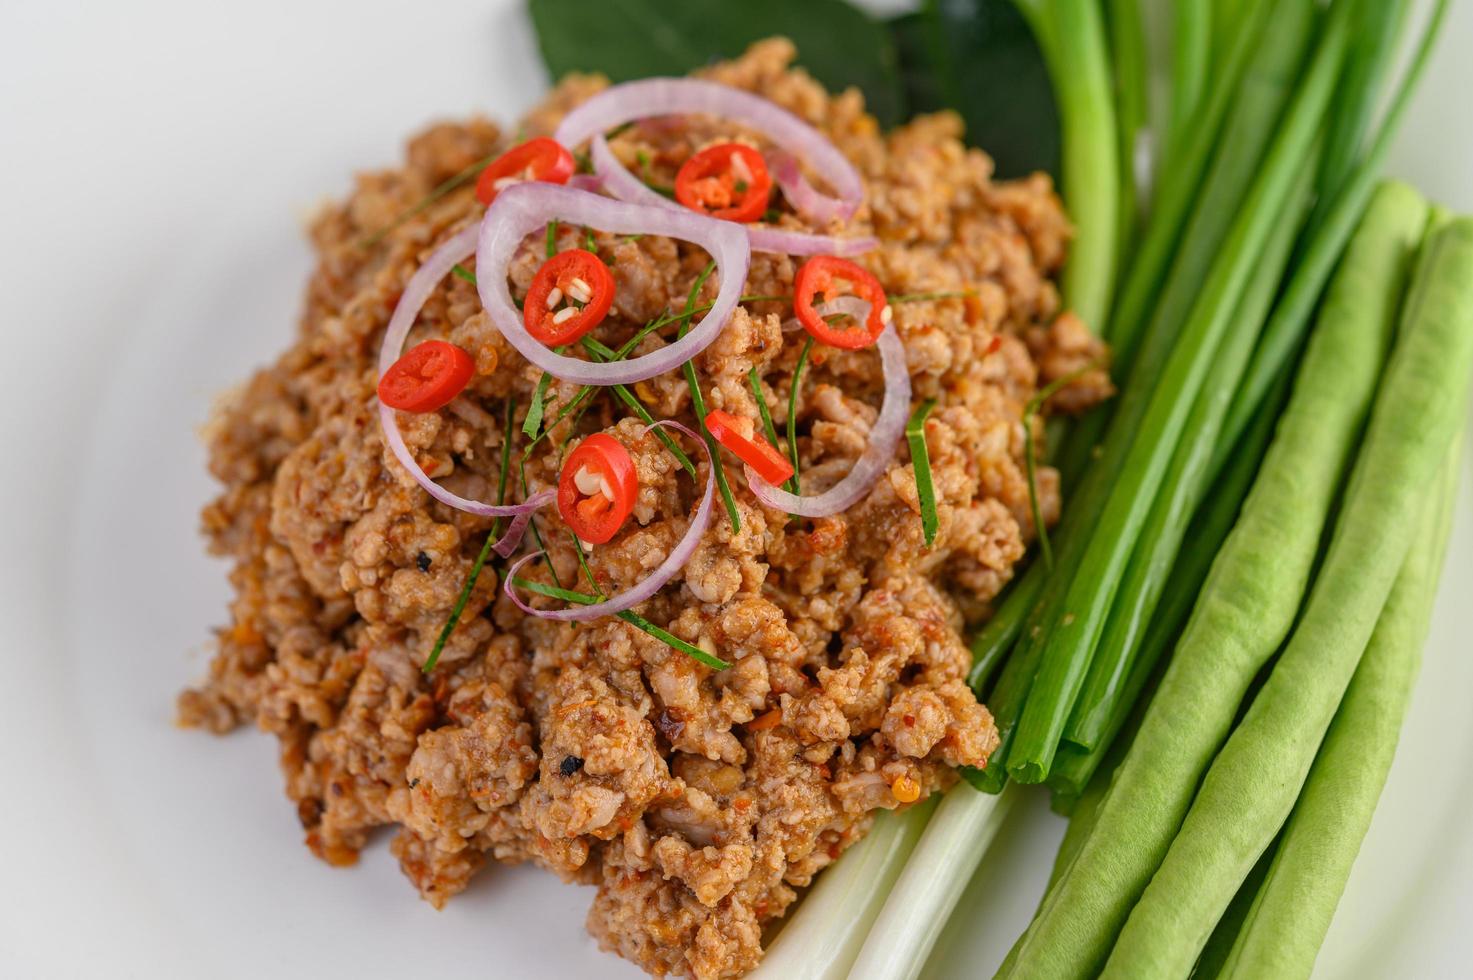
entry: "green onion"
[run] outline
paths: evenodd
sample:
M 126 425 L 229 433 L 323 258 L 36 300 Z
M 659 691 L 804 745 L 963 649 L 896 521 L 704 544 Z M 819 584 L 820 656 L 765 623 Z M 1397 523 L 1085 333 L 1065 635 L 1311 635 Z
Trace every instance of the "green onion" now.
M 597 243 L 592 230 L 585 226 L 583 229 L 584 235 L 584 246 L 586 250 L 592 253 L 597 253 L 598 249 Z
M 800 351 L 791 380 L 786 421 L 786 430 L 790 459 L 794 472 L 786 486 L 787 490 L 797 496 L 800 492 L 800 471 L 799 450 L 796 433 L 797 404 L 802 374 L 814 343 L 814 338 L 808 334 Z
M 503 521 L 495 517 L 472 567 L 471 571 L 444 626 L 439 634 L 430 654 L 420 669 L 425 673 L 431 672 L 436 665 L 445 645 L 458 624 L 473 592 L 476 583 L 495 542 L 499 538 Z M 514 419 L 515 401 L 508 399 L 505 409 L 505 422 L 501 452 L 497 491 L 497 503 L 502 506 L 505 502 L 512 444 L 514 433 Z
M 1034 420 L 1046 402 L 1055 394 L 1092 371 L 1098 370 L 1103 366 L 1098 362 L 1091 362 L 1065 375 L 1055 379 L 1034 393 L 1026 403 L 1021 422 L 1023 429 L 1025 467 L 1030 499 L 1030 512 L 1038 538 L 1045 569 L 1053 569 L 1054 559 L 1047 529 L 1042 513 L 1036 470 L 1037 463 L 1033 435 Z
M 497 158 L 496 153 L 475 162 L 438 185 L 416 204 L 398 215 L 387 225 L 378 231 L 361 239 L 356 243 L 358 248 L 367 249 L 379 243 L 390 233 L 412 218 L 425 211 L 436 202 L 459 188 L 477 176 L 482 169 Z
M 1175 148 L 1193 126 L 1206 85 L 1210 58 L 1211 9 L 1208 0 L 1173 0 L 1171 85 L 1170 116 L 1163 145 L 1165 150 L 1163 157 L 1169 167 Z
M 696 375 L 693 360 L 688 360 L 681 368 L 690 391 L 693 411 L 701 434 L 708 448 L 714 476 L 734 532 L 740 532 L 740 516 L 728 482 L 717 444 L 705 424 L 706 411 L 704 399 Z M 709 262 L 693 283 L 686 302 L 684 312 L 678 317 L 680 324 L 676 337 L 683 337 L 689 328 L 692 317 L 696 311 L 696 300 L 704 284 L 715 269 L 715 260 Z
M 949 790 L 931 817 L 915 849 L 888 895 L 851 971 L 847 974 L 849 980 L 894 980 L 918 976 L 949 915 L 1016 800 L 1017 791 L 998 796 L 983 795 L 965 783 L 959 783 Z
M 1024 781 L 1039 782 L 1045 778 L 1079 690 L 1120 579 L 1224 334 L 1232 324 L 1232 314 L 1264 245 L 1291 196 L 1331 98 L 1349 40 L 1347 19 L 1332 12 L 1311 64 L 1236 221 L 1150 397 L 1149 406 L 1135 432 L 1118 430 L 1130 446 L 1120 455 L 1106 502 L 1089 534 L 1080 562 L 1071 570 L 1047 632 L 1044 651 L 1008 757 L 1009 774 Z
M 1135 176 L 1135 161 L 1140 132 L 1148 117 L 1148 66 L 1140 0 L 1107 0 L 1104 7 L 1114 63 L 1115 99 L 1119 137 L 1118 142 L 1120 201 L 1116 248 L 1119 259 L 1131 254 L 1138 219 L 1139 201 Z
M 549 260 L 557 254 L 557 240 L 559 223 L 556 219 L 552 219 L 547 226 L 546 249 L 546 255 Z
M 929 399 L 917 407 L 907 423 L 905 433 L 911 454 L 925 544 L 929 549 L 932 545 L 939 527 L 939 519 L 927 445 L 925 437 L 925 420 L 936 404 L 935 399 Z
M 474 286 L 478 284 L 475 274 L 457 262 L 452 268 L 452 273 L 457 277 L 469 283 Z
M 871 830 L 844 852 L 842 859 L 824 871 L 787 919 L 748 980 L 843 980 L 853 965 L 888 894 L 907 863 L 940 799 L 934 795 L 902 811 L 877 811 Z
M 630 611 L 626 610 L 614 614 L 619 618 L 675 649 L 716 670 L 730 669 L 731 664 L 714 656 Z M 582 605 L 595 605 L 605 600 L 603 596 L 583 593 L 535 582 L 515 576 L 512 581 L 515 586 L 546 596 Z

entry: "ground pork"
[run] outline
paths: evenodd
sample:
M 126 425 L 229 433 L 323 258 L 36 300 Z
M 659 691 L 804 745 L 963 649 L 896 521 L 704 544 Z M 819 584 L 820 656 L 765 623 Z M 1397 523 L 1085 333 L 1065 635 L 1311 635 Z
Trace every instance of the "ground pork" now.
M 739 529 L 720 506 L 690 561 L 661 593 L 638 608 L 642 618 L 734 664 L 718 673 L 627 622 L 611 618 L 575 626 L 527 616 L 499 591 L 505 563 L 487 563 L 434 670 L 420 670 L 458 599 L 491 524 L 430 500 L 384 450 L 374 398 L 376 349 L 401 290 L 427 253 L 483 211 L 466 185 L 410 211 L 440 184 L 513 139 L 488 121 L 437 124 L 410 142 L 404 166 L 360 176 L 352 195 L 318 215 L 310 233 L 319 258 L 295 345 L 227 398 L 207 430 L 211 471 L 224 488 L 202 517 L 212 552 L 230 559 L 234 598 L 207 679 L 179 699 L 182 721 L 220 733 L 246 721 L 278 736 L 286 785 L 313 853 L 333 864 L 353 863 L 374 827 L 397 826 L 391 849 L 419 894 L 439 907 L 489 862 L 533 861 L 567 878 L 598 885 L 587 926 L 602 944 L 658 975 L 737 977 L 760 961 L 762 928 L 869 827 L 874 812 L 950 786 L 956 766 L 984 766 L 998 739 L 990 717 L 967 687 L 964 630 L 984 617 L 1035 533 L 1024 462 L 1023 406 L 1042 383 L 1075 375 L 1049 407 L 1078 412 L 1110 393 L 1102 345 L 1061 304 L 1056 282 L 1070 230 L 1047 176 L 995 183 L 987 155 L 964 146 L 957 117 L 939 113 L 882 134 L 854 90 L 831 96 L 791 63 L 792 45 L 776 39 L 703 74 L 772 99 L 820 128 L 861 170 L 867 195 L 855 218 L 829 233 L 878 235 L 880 248 L 860 258 L 890 293 L 917 398 L 938 400 L 924 431 L 937 494 L 939 535 L 926 546 L 915 477 L 904 447 L 864 501 L 839 516 L 801 521 L 761 507 L 728 457 Z M 546 388 L 550 435 L 532 447 L 517 431 L 540 376 L 497 333 L 469 282 L 447 277 L 424 307 L 410 341 L 442 336 L 472 353 L 477 373 L 463 395 L 440 412 L 398 417 L 407 445 L 430 474 L 466 497 L 494 495 L 508 416 L 514 424 L 511 492 L 517 499 L 555 484 L 564 455 L 590 432 L 608 432 L 630 449 L 641 483 L 631 520 L 613 540 L 586 554 L 587 573 L 604 592 L 630 587 L 661 562 L 685 531 L 711 464 L 687 441 L 696 478 L 605 389 L 571 413 L 579 387 L 556 381 Z M 838 480 L 865 447 L 883 388 L 876 356 L 815 347 L 791 419 L 807 493 Z M 744 304 L 694 366 L 709 406 L 756 419 L 759 399 L 784 431 L 801 335 L 783 332 L 790 305 L 773 299 Z M 611 267 L 619 289 L 614 311 L 596 336 L 617 347 L 644 321 L 681 305 L 708 260 L 697 248 L 662 238 L 559 227 L 557 248 L 592 247 Z M 691 153 L 718 139 L 762 139 L 713 118 L 637 122 L 611 141 L 615 154 L 664 185 Z M 524 570 L 534 580 L 574 584 L 582 573 L 579 546 L 551 508 L 534 525 L 547 559 Z M 569 77 L 515 131 L 541 135 L 605 81 Z M 632 387 L 653 414 L 694 423 L 686 381 L 676 372 Z M 756 253 L 743 293 L 791 295 L 797 259 Z M 541 253 L 527 248 L 508 271 L 514 294 L 524 295 Z M 1045 520 L 1059 513 L 1058 474 L 1041 466 L 1038 486 Z M 640 353 L 671 342 L 669 329 L 642 340 Z M 777 223 L 813 231 L 783 205 Z

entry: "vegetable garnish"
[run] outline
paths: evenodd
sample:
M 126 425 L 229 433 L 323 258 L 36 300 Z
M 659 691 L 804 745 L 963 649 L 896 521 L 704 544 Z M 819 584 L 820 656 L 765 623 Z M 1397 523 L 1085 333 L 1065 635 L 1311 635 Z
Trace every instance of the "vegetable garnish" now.
M 904 346 L 892 324 L 885 327 L 877 342 L 884 379 L 884 395 L 879 414 L 869 433 L 868 444 L 848 474 L 828 490 L 813 497 L 802 497 L 770 485 L 749 468 L 747 474 L 749 487 L 761 503 L 768 507 L 800 517 L 823 517 L 842 512 L 863 498 L 893 458 L 898 444 L 903 434 L 910 407 L 911 387 Z
M 540 610 L 530 606 L 518 595 L 512 584 L 522 566 L 540 556 L 536 553 L 528 553 L 512 565 L 508 572 L 504 586 L 507 596 L 525 613 L 542 618 L 570 622 L 585 622 L 626 610 L 652 597 L 686 565 L 696 550 L 709 524 L 714 497 L 714 479 L 708 478 L 700 501 L 683 536 L 679 539 L 661 564 L 637 584 L 610 597 L 596 608 L 589 607 L 558 610 Z M 665 420 L 656 423 L 656 427 L 669 427 L 695 440 L 700 439 L 693 431 L 678 422 Z
M 766 438 L 774 447 L 778 447 L 778 438 L 766 399 L 761 386 L 761 382 L 755 365 L 748 371 L 748 377 L 754 398 L 756 402 Z
M 599 545 L 610 541 L 630 515 L 638 493 L 638 477 L 632 458 L 621 442 L 604 433 L 596 433 L 586 437 L 564 462 L 558 486 L 558 507 L 560 515 L 581 541 Z
M 774 445 L 756 433 L 753 421 L 718 409 L 710 411 L 704 418 L 706 428 L 717 441 L 740 459 L 749 467 L 770 483 L 779 484 L 793 476 L 793 466 Z
M 595 138 L 595 148 L 604 133 L 620 124 L 655 116 L 705 114 L 744 123 L 762 132 L 771 142 L 806 161 L 833 188 L 832 213 L 844 219 L 853 215 L 862 199 L 863 187 L 858 171 L 829 140 L 797 116 L 757 95 L 714 82 L 687 78 L 654 78 L 611 86 L 588 100 L 565 116 L 554 136 L 564 146 L 575 146 Z M 600 175 L 605 173 L 595 152 L 594 163 Z M 826 216 L 815 215 L 815 220 L 826 220 Z
M 766 210 L 772 187 L 772 177 L 761 154 L 746 144 L 732 142 L 713 145 L 694 154 L 682 165 L 676 176 L 674 190 L 677 201 L 688 208 L 717 219 L 749 223 L 760 219 Z
M 1059 391 L 1091 372 L 1103 368 L 1099 362 L 1091 362 L 1065 375 L 1055 379 L 1034 393 L 1025 405 L 1021 420 L 1023 430 L 1024 458 L 1030 501 L 1030 511 L 1046 568 L 1053 568 L 1054 559 L 1048 532 L 1042 516 L 1041 500 L 1038 491 L 1036 454 L 1033 433 L 1033 422 L 1047 400 Z
M 806 261 L 795 277 L 793 304 L 796 316 L 804 328 L 818 341 L 841 349 L 858 350 L 872 345 L 893 316 L 882 287 L 874 276 L 853 262 L 831 255 L 819 255 Z M 852 325 L 844 326 L 837 322 L 832 323 L 815 309 L 815 298 L 820 296 L 831 305 L 846 296 L 853 296 L 867 303 L 867 314 L 852 317 Z M 851 313 L 851 307 L 836 307 L 836 312 Z
M 802 159 L 834 190 L 835 196 L 824 195 L 808 184 L 798 168 L 784 165 L 779 178 L 790 201 L 808 220 L 820 224 L 852 217 L 862 199 L 863 186 L 857 170 L 831 142 L 801 119 L 761 97 L 717 83 L 695 79 L 654 78 L 612 86 L 567 114 L 554 136 L 565 145 L 576 146 L 588 140 L 591 160 L 607 191 L 624 201 L 684 210 L 666 189 L 652 187 L 625 167 L 612 153 L 604 133 L 615 125 L 653 116 L 704 114 L 735 120 L 760 131 L 777 146 L 776 160 L 783 161 L 788 154 Z M 874 237 L 845 238 L 767 227 L 748 228 L 752 249 L 789 254 L 858 254 L 878 246 Z M 766 216 L 760 212 L 747 221 Z
M 547 389 L 551 379 L 551 375 L 544 371 L 538 381 L 522 427 L 523 434 L 533 441 L 537 439 L 546 408 L 545 402 Z
M 628 610 L 623 610 L 612 614 L 671 647 L 716 670 L 729 669 L 732 665 L 671 633 Z M 585 606 L 595 606 L 605 601 L 602 597 L 538 583 L 518 576 L 508 578 L 508 586 L 515 586 L 535 593 Z
M 474 273 L 467 269 L 462 265 L 458 263 L 452 267 L 452 273 L 457 277 L 475 286 L 477 282 Z
M 548 137 L 537 137 L 514 146 L 484 168 L 477 181 L 476 196 L 483 204 L 490 205 L 502 190 L 520 183 L 534 181 L 565 185 L 573 175 L 576 168 L 573 156 L 565 146 Z
M 734 532 L 740 531 L 740 518 L 714 438 L 705 426 L 706 409 L 705 402 L 695 371 L 693 360 L 688 360 L 680 366 L 692 398 L 692 409 L 699 423 L 702 439 L 712 466 L 715 481 L 721 493 L 724 505 Z M 714 264 L 708 264 L 692 284 L 680 322 L 677 336 L 684 337 L 695 308 L 695 302 L 704 284 L 714 269 Z
M 704 218 L 685 209 L 656 208 L 626 203 L 575 189 L 540 183 L 525 183 L 506 189 L 488 209 L 480 227 L 476 272 L 481 299 L 494 324 L 513 347 L 534 365 L 572 383 L 595 385 L 629 384 L 668 372 L 704 350 L 720 333 L 738 302 L 749 265 L 750 247 L 740 226 Z M 654 352 L 623 361 L 597 363 L 556 354 L 530 333 L 511 299 L 505 272 L 527 235 L 539 229 L 554 217 L 616 234 L 644 232 L 679 239 L 700 246 L 710 254 L 720 275 L 720 288 L 709 312 L 683 338 Z
M 927 547 L 932 546 L 939 526 L 939 522 L 927 444 L 925 438 L 925 422 L 936 403 L 935 399 L 929 399 L 916 408 L 906 426 L 906 437 L 911 453 L 924 539 Z
M 473 592 L 481 572 L 500 533 L 502 517 L 494 520 L 447 620 L 421 670 L 426 673 L 433 670 L 445 645 L 457 626 Z M 505 419 L 498 477 L 497 502 L 504 505 L 510 465 L 511 448 L 514 430 L 515 399 L 508 399 L 505 409 Z
M 624 385 L 613 385 L 612 389 L 618 398 L 626 404 L 647 426 L 654 426 L 655 421 L 644 404 L 634 392 Z M 655 434 L 693 479 L 697 476 L 695 465 L 670 435 L 661 428 L 654 428 Z M 609 348 L 594 338 L 585 337 L 580 342 L 594 359 L 606 361 L 620 359 L 619 352 Z
M 382 376 L 377 387 L 378 397 L 383 404 L 400 411 L 415 413 L 428 413 L 442 408 L 460 394 L 475 373 L 475 362 L 471 355 L 458 346 L 442 340 L 430 340 L 417 345 L 399 358 Z
M 796 362 L 790 384 L 786 421 L 786 432 L 791 463 L 793 471 L 788 486 L 791 493 L 796 494 L 800 493 L 800 467 L 799 452 L 796 432 L 798 400 L 803 372 L 810 355 L 815 339 L 810 336 L 805 339 Z
M 381 402 L 379 408 L 381 429 L 391 453 L 414 481 L 435 499 L 453 508 L 482 517 L 507 517 L 513 520 L 506 533 L 495 546 L 496 552 L 505 557 L 515 549 L 528 522 L 523 517 L 554 499 L 555 493 L 550 489 L 529 497 L 519 504 L 489 504 L 464 498 L 434 482 L 425 472 L 405 443 L 393 408 Z M 461 230 L 437 248 L 408 281 L 391 317 L 381 346 L 378 366 L 381 376 L 388 372 L 399 358 L 405 340 L 428 296 L 453 267 L 471 255 L 479 232 L 478 226 L 472 225 Z
M 523 322 L 529 335 L 550 347 L 569 344 L 595 328 L 607 315 L 612 305 L 616 288 L 611 271 L 597 255 L 580 248 L 559 252 L 544 262 L 533 278 L 524 301 Z

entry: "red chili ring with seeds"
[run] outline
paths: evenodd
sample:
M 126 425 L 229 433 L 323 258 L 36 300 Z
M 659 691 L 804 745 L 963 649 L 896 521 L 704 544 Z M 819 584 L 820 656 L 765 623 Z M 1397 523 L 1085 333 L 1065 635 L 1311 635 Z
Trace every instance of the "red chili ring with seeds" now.
M 550 347 L 562 346 L 577 340 L 602 322 L 611 308 L 616 288 L 611 270 L 596 254 L 583 249 L 572 249 L 558 253 L 544 262 L 535 275 L 523 303 L 523 320 L 528 333 L 538 341 Z
M 605 543 L 614 537 L 631 513 L 638 493 L 638 474 L 629 452 L 619 441 L 604 433 L 596 433 L 586 437 L 568 457 L 560 475 L 557 500 L 559 512 L 565 522 L 581 540 L 593 544 Z
M 750 146 L 733 142 L 713 145 L 689 157 L 677 173 L 674 189 L 677 201 L 688 208 L 718 219 L 739 222 L 753 222 L 761 218 L 767 210 L 773 181 L 762 155 Z

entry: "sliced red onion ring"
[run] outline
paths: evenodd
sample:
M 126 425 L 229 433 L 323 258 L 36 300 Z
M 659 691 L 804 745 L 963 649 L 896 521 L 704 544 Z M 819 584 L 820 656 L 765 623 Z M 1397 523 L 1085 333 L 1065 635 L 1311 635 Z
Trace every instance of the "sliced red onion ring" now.
M 528 181 L 503 190 L 487 210 L 480 229 L 476 271 L 479 295 L 495 326 L 527 360 L 561 380 L 588 385 L 630 384 L 674 370 L 705 349 L 720 333 L 736 306 L 745 283 L 750 261 L 750 247 L 741 225 L 715 221 L 689 211 L 642 206 L 559 185 Z M 521 312 L 513 304 L 507 283 L 507 269 L 526 235 L 545 227 L 553 218 L 617 234 L 651 234 L 684 240 L 702 246 L 714 259 L 720 286 L 712 307 L 684 337 L 657 351 L 623 361 L 595 362 L 559 355 L 532 337 L 526 330 Z
M 878 247 L 878 240 L 872 236 L 843 237 L 788 230 L 772 226 L 744 225 L 738 225 L 745 230 L 754 251 L 796 255 L 830 254 L 844 256 L 863 254 Z M 688 209 L 656 192 L 630 172 L 618 161 L 602 134 L 595 134 L 590 141 L 590 155 L 596 170 L 603 180 L 605 189 L 622 200 L 649 206 L 690 213 Z
M 409 280 L 392 315 L 381 346 L 378 371 L 381 377 L 400 357 L 404 343 L 420 311 L 434 289 L 456 264 L 470 257 L 474 251 L 480 228 L 472 224 L 459 232 L 435 250 Z M 419 465 L 405 443 L 394 410 L 380 402 L 379 413 L 383 435 L 393 455 L 418 484 L 435 499 L 453 508 L 482 517 L 512 517 L 512 524 L 496 545 L 497 554 L 507 555 L 515 549 L 533 511 L 553 501 L 556 496 L 555 490 L 548 489 L 519 504 L 496 505 L 464 498 L 435 483 Z
M 530 615 L 551 620 L 585 622 L 627 610 L 652 597 L 686 565 L 695 551 L 710 522 L 714 495 L 714 473 L 710 471 L 711 457 L 705 442 L 685 425 L 671 420 L 663 420 L 645 428 L 645 433 L 657 427 L 672 428 L 684 434 L 700 447 L 708 461 L 708 477 L 703 495 L 686 532 L 659 566 L 636 585 L 597 604 L 557 610 L 545 610 L 532 607 L 516 593 L 513 582 L 522 566 L 540 555 L 531 552 L 512 565 L 503 583 L 505 593 L 517 607 Z
M 596 193 L 602 191 L 604 187 L 604 181 L 598 174 L 574 174 L 568 181 L 568 186 L 578 189 Z
M 791 204 L 801 213 L 816 223 L 825 224 L 836 217 L 843 219 L 849 216 L 842 213 L 838 203 L 835 199 L 822 194 L 808 181 L 797 158 L 783 150 L 773 150 L 767 157 L 774 178 Z
M 893 324 L 886 325 L 876 342 L 881 357 L 885 389 L 880 413 L 871 429 L 867 446 L 848 474 L 825 492 L 812 497 L 801 497 L 767 483 L 748 466 L 745 471 L 749 487 L 762 504 L 776 510 L 803 517 L 825 517 L 844 511 L 864 497 L 892 460 L 903 433 L 910 407 L 911 387 L 904 347 Z M 851 308 L 839 309 L 838 304 L 845 299 L 858 299 L 854 297 L 845 297 L 819 308 L 825 312 L 847 312 L 862 318 L 868 315 L 869 304 L 861 299 L 863 310 L 857 313 Z
M 827 203 L 817 205 L 829 214 L 808 214 L 812 220 L 825 221 L 834 216 L 848 220 L 862 201 L 863 185 L 858 171 L 839 150 L 818 131 L 797 116 L 762 97 L 712 81 L 687 78 L 652 78 L 615 85 L 599 93 L 566 115 L 553 137 L 569 149 L 627 122 L 654 116 L 705 114 L 737 120 L 763 133 L 776 145 L 806 162 L 834 189 L 837 197 L 827 197 L 810 188 L 814 196 L 803 199 L 812 207 L 820 197 Z

